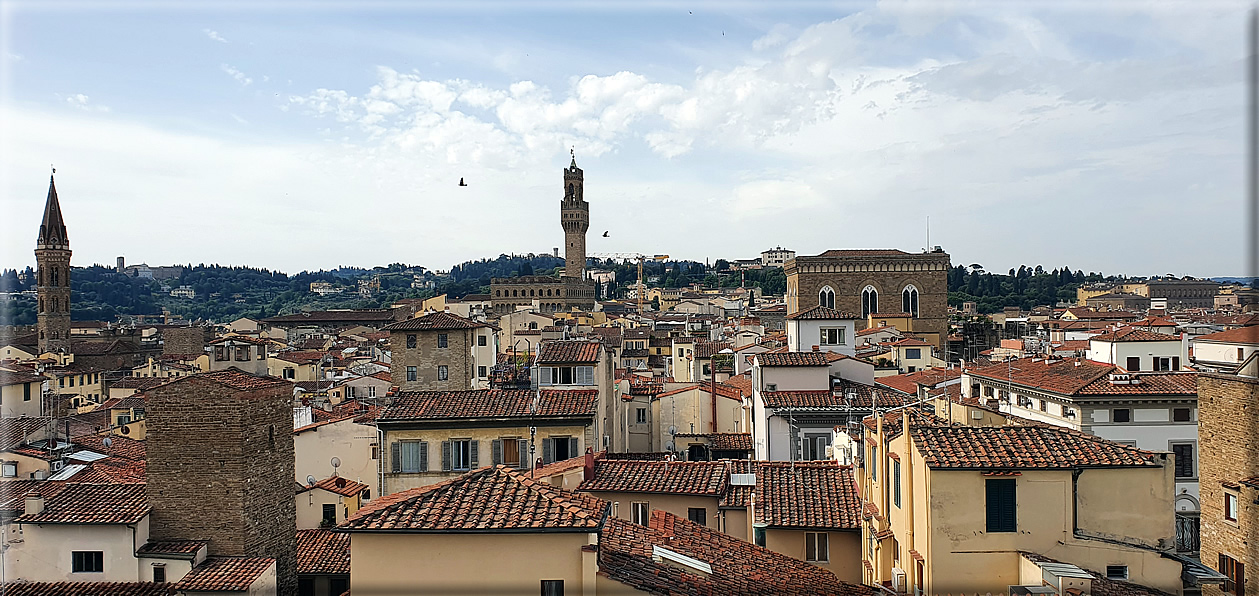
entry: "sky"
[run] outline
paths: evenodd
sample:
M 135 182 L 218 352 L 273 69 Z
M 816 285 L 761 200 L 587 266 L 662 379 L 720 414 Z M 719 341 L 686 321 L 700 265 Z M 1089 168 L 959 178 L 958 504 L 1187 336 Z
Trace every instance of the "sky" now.
M 665 254 L 693 260 L 749 258 L 778 245 L 809 255 L 835 248 L 897 248 L 916 253 L 931 243 L 949 252 L 953 263 L 1003 271 L 1024 264 L 1131 275 L 1245 275 L 1245 3 L 1239 2 L 720 2 L 333 2 L 111 3 L 0 0 L 0 268 L 30 265 L 52 165 L 76 263 L 217 263 L 296 271 L 402 262 L 440 270 L 469 259 L 548 251 L 563 244 L 559 216 L 563 172 L 572 151 L 584 171 L 591 218 L 588 252 Z

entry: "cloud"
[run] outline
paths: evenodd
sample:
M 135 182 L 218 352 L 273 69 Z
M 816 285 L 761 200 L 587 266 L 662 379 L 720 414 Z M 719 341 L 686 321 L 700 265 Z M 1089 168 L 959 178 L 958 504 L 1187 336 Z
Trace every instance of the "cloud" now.
M 80 93 L 66 96 L 64 97 L 64 101 L 71 106 L 81 110 L 93 112 L 109 112 L 109 107 L 91 103 L 89 96 Z
M 230 43 L 226 39 L 221 36 L 217 31 L 212 30 L 208 29 L 203 29 L 204 34 L 210 39 L 222 43 Z
M 241 71 L 227 64 L 221 64 L 221 70 L 229 75 L 243 86 L 248 86 L 254 81 Z

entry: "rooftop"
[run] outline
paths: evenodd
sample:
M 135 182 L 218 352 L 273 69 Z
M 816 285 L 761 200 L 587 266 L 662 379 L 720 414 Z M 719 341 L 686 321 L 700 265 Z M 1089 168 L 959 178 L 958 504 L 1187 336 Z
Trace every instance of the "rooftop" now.
M 275 564 L 275 559 L 258 557 L 209 557 L 201 564 L 194 568 L 179 581 L 171 586 L 178 591 L 203 591 L 207 592 L 230 591 L 247 591 L 253 583 Z
M 755 523 L 764 523 L 770 527 L 810 529 L 860 529 L 862 503 L 857 490 L 852 468 L 848 466 L 839 466 L 835 461 L 812 461 L 808 462 L 758 462 L 757 469 Z
M 526 472 L 518 472 L 501 465 L 483 468 L 435 485 L 400 492 L 373 500 L 337 528 L 341 532 L 500 532 L 509 530 L 542 532 L 561 531 L 592 532 L 602 527 L 608 510 L 608 502 L 553 487 L 545 482 L 532 480 Z
M 542 390 L 537 412 L 531 414 L 530 410 L 535 394 L 531 390 L 484 389 L 461 391 L 400 392 L 392 404 L 379 416 L 378 421 L 384 423 L 399 421 L 484 418 L 515 418 L 533 416 L 547 417 L 564 416 L 594 416 L 597 407 L 598 393 L 597 389 L 579 390 Z
M 861 317 L 855 313 L 851 312 L 838 310 L 820 305 L 794 313 L 786 316 L 786 320 L 841 320 L 860 319 Z
M 600 345 L 598 341 L 582 340 L 560 340 L 543 342 L 539 350 L 538 363 L 573 363 L 594 364 L 598 362 L 600 353 Z
M 297 531 L 297 574 L 350 574 L 350 534 L 320 529 L 306 529 Z
M 1087 467 L 1148 467 L 1161 465 L 1153 453 L 1069 429 L 1048 425 L 981 427 L 953 426 L 920 426 L 912 428 L 911 435 L 927 466 L 933 468 L 976 469 L 1009 468 L 1022 469 L 1071 469 Z
M 1202 341 L 1254 345 L 1259 345 L 1259 325 L 1253 325 L 1196 337 L 1193 341 L 1198 342 Z
M 697 495 L 719 497 L 724 493 L 727 485 L 728 473 L 726 465 L 722 462 L 698 461 L 694 462 L 621 460 L 601 460 L 596 463 L 594 478 L 581 483 L 577 490 L 596 492 L 630 492 Z
M 21 523 L 96 524 L 129 524 L 138 522 L 148 514 L 150 509 L 144 484 L 104 484 L 70 483 L 61 491 L 46 499 L 44 510 L 37 514 L 25 513 L 14 521 Z
M 821 352 L 785 352 L 783 353 L 759 353 L 755 355 L 756 362 L 762 366 L 796 367 L 813 366 L 828 366 L 829 362 L 825 354 Z
M 385 326 L 382 330 L 389 331 L 420 331 L 466 329 L 473 329 L 490 326 L 486 323 L 475 321 L 444 311 L 440 311 L 412 318 Z

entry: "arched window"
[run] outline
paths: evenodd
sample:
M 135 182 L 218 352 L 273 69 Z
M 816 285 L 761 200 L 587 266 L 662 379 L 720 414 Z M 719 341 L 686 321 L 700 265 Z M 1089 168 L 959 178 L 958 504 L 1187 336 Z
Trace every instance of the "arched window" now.
M 46 312 L 44 299 L 42 297 L 40 298 L 39 299 L 39 312 L 42 312 L 40 313 Z
M 501 297 L 501 290 L 495 290 L 495 296 L 497 297 Z
M 835 291 L 829 286 L 824 286 L 819 292 L 819 304 L 824 307 L 829 308 L 835 308 Z
M 51 312 L 59 312 L 59 298 L 53 296 L 52 301 L 52 308 Z
M 530 295 L 532 298 L 535 294 L 535 290 L 531 289 L 530 290 Z
M 862 291 L 862 316 L 865 317 L 872 313 L 878 313 L 878 291 L 872 286 L 866 286 Z
M 574 195 L 574 185 L 570 183 L 568 186 L 567 192 L 567 196 L 569 197 L 573 197 Z
M 908 313 L 915 317 L 919 316 L 919 308 L 918 304 L 919 293 L 916 287 L 909 285 L 902 290 L 902 312 Z
M 513 297 L 517 297 L 517 290 L 513 289 L 512 291 L 512 295 Z
M 59 285 L 59 279 L 58 268 L 54 266 L 51 269 L 51 286 L 55 286 Z

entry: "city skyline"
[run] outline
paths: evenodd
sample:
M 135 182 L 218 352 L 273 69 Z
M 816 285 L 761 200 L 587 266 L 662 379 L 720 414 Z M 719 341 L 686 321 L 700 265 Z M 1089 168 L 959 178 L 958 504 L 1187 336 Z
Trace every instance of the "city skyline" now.
M 1244 276 L 1242 213 L 1243 14 L 1242 3 L 1170 4 L 1153 11 L 1131 3 L 1094 11 L 1074 5 L 1050 10 L 993 5 L 791 4 L 782 10 L 759 6 L 591 6 L 376 4 L 360 9 L 279 3 L 253 8 L 130 11 L 65 4 L 6 4 L 3 64 L 3 205 L 13 222 L 37 221 L 53 162 L 79 266 L 126 256 L 129 262 L 238 264 L 292 271 L 406 262 L 441 270 L 461 261 L 561 247 L 562 230 L 554 223 L 570 148 L 586 173 L 591 207 L 590 252 L 668 253 L 679 259 L 747 258 L 778 244 L 809 255 L 833 248 L 924 248 L 926 217 L 931 217 L 931 244 L 944 246 L 957 264 L 981 263 L 994 271 L 1035 264 L 1135 275 Z M 19 226 L 3 242 L 4 268 L 34 264 L 30 236 Z M 1211 242 L 1182 220 L 1221 215 Z M 1104 236 L 1116 241 L 1104 252 L 1091 240 Z

